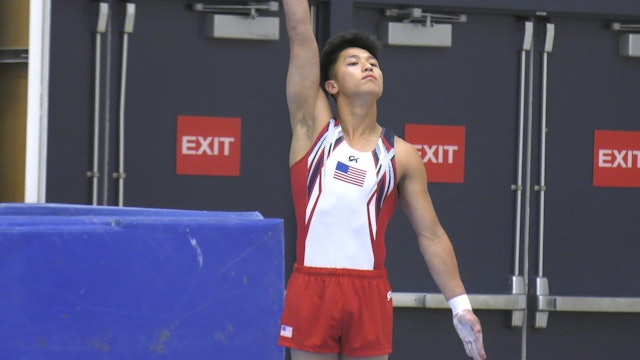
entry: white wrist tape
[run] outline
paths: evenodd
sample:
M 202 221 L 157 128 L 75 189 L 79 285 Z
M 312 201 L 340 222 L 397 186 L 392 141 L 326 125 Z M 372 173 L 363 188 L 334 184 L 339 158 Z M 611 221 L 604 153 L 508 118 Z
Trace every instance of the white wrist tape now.
M 453 315 L 455 315 L 463 310 L 467 309 L 468 310 L 472 310 L 472 309 L 469 298 L 466 293 L 461 295 L 457 296 L 449 300 L 448 301 L 449 306 L 450 305 Z

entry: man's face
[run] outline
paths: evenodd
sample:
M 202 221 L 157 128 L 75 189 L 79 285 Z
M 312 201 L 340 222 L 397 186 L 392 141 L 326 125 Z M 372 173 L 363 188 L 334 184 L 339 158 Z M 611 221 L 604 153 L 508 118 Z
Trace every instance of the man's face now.
M 369 95 L 375 96 L 376 99 L 382 95 L 383 85 L 383 75 L 376 58 L 367 51 L 360 48 L 348 48 L 342 51 L 334 67 L 334 75 L 332 80 L 327 81 L 326 87 L 330 94 L 335 94 L 350 95 L 354 96 Z

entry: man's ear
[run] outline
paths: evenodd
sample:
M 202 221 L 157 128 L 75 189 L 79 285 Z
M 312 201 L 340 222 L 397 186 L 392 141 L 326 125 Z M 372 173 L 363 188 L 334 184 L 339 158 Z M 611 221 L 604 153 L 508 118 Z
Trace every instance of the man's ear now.
M 337 82 L 336 84 L 335 80 L 327 80 L 325 83 L 325 88 L 328 93 L 332 95 L 334 95 L 337 93 L 338 89 Z

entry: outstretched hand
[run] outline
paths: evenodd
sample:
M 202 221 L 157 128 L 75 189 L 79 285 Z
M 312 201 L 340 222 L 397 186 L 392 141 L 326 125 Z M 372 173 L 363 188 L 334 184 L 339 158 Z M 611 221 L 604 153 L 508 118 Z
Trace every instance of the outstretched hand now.
M 464 345 L 467 355 L 475 360 L 482 360 L 486 359 L 480 322 L 473 312 L 470 310 L 463 310 L 453 315 L 453 322 L 456 330 Z

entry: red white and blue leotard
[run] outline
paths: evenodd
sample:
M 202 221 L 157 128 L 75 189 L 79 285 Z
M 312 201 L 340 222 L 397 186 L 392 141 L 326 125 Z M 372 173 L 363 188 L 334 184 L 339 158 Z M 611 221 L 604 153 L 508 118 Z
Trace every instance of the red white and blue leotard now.
M 384 239 L 386 228 L 397 203 L 394 143 L 394 133 L 384 128 L 375 149 L 370 152 L 361 152 L 353 149 L 345 142 L 340 124 L 332 119 L 318 136 L 308 153 L 291 167 L 291 178 L 293 199 L 297 223 L 296 264 L 309 267 L 375 270 L 383 269 L 386 253 Z

